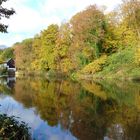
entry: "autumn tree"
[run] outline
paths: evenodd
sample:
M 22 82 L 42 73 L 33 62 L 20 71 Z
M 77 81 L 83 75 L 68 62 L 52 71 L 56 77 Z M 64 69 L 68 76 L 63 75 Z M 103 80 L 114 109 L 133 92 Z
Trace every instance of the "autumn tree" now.
M 85 10 L 81 12 L 80 12 L 73 17 L 72 18 L 70 22 L 71 22 L 73 33 L 73 40 L 72 49 L 74 56 L 73 55 L 74 61 L 78 61 L 79 64 L 78 67 L 80 66 L 82 67 L 89 63 L 93 60 L 98 58 L 102 53 L 103 49 L 103 40 L 105 32 L 105 17 L 102 11 L 97 8 L 97 6 L 93 5 L 94 6 L 90 6 Z
M 32 52 L 31 54 L 32 50 L 32 39 L 27 39 L 23 40 L 21 43 L 17 43 L 14 45 L 14 49 L 15 59 L 17 69 L 25 71 L 24 70 L 28 71 L 26 70 L 30 70 L 31 66 L 30 65 L 32 61 Z
M 42 53 L 40 52 L 42 52 L 41 48 L 42 50 L 41 43 L 41 36 L 39 35 L 35 35 L 34 39 L 33 37 L 32 48 L 32 57 L 31 68 L 33 71 L 37 70 L 35 71 L 41 70 L 40 61 L 42 57 Z
M 57 37 L 58 33 L 58 25 L 53 24 L 49 26 L 48 27 L 48 28 L 42 31 L 41 32 L 41 33 L 35 36 L 33 40 L 32 49 L 32 53 L 33 57 L 31 65 L 32 70 L 41 71 L 49 71 L 50 69 L 54 69 L 54 52 L 56 44 Z
M 138 0 L 123 0 L 123 4 L 121 6 L 121 12 L 122 18 L 127 24 L 128 28 L 134 29 L 133 30 L 137 35 L 139 41 L 140 39 L 140 1 Z
M 140 1 L 138 0 L 123 0 L 123 4 L 121 6 L 121 10 L 122 22 L 123 20 L 122 24 L 128 29 L 124 32 L 127 33 L 128 31 L 129 35 L 131 32 L 131 38 L 129 37 L 127 40 L 128 41 L 131 39 L 130 43 L 131 45 L 132 43 L 132 45 L 137 47 L 136 50 L 136 55 L 135 53 L 136 59 L 136 61 L 139 65 L 140 63 Z
M 72 73 L 85 71 L 91 74 L 98 72 L 108 65 L 108 58 L 115 59 L 115 63 L 125 64 L 126 62 L 122 63 L 119 58 L 109 57 L 114 53 L 120 52 L 130 47 L 133 51 L 139 43 L 140 23 L 140 12 L 139 14 L 140 6 L 140 2 L 137 0 L 124 0 L 122 4 L 117 9 L 110 12 L 106 14 L 99 8 L 95 5 L 90 6 L 73 16 L 67 23 L 63 23 L 59 26 L 55 24 L 52 24 L 42 31 L 32 39 L 27 39 L 16 45 L 15 49 L 16 65 L 23 70 L 29 70 L 45 72 L 56 72 L 70 74 Z M 127 59 L 128 51 L 124 51 L 125 53 L 122 57 Z M 139 62 L 140 60 L 139 49 L 138 52 L 137 50 Z M 130 60 L 133 61 L 133 59 Z
M 72 29 L 70 24 L 68 23 L 64 23 L 60 26 L 57 39 L 56 44 L 55 51 L 54 49 L 55 61 L 56 70 L 58 70 L 62 72 L 67 72 L 71 71 L 73 67 L 72 64 L 73 66 L 70 56 L 70 49 L 72 42 Z
M 50 69 L 54 69 L 54 51 L 56 44 L 56 42 L 58 34 L 58 29 L 59 29 L 58 25 L 54 24 L 53 24 L 49 26 L 48 27 L 47 29 L 42 31 L 40 35 L 41 37 L 41 49 L 40 56 L 41 54 L 40 65 L 42 70 L 49 71 Z
M 2 3 L 8 1 L 6 0 L 0 0 L 0 21 L 4 16 L 4 18 L 8 18 L 15 13 L 14 9 L 8 9 L 3 7 L 2 4 Z M 6 33 L 7 31 L 8 26 L 1 23 L 0 24 L 0 32 L 2 32 Z

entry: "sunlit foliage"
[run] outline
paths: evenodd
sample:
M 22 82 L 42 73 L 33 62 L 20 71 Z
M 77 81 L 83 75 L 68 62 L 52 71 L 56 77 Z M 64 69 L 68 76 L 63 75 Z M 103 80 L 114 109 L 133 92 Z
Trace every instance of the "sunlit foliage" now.
M 128 48 L 132 48 L 136 52 L 132 51 L 135 58 L 133 65 L 135 68 L 139 62 L 139 47 L 138 49 L 140 39 L 139 34 L 139 30 L 140 4 L 139 0 L 126 0 L 117 8 L 110 12 L 105 14 L 103 10 L 95 5 L 91 5 L 84 10 L 80 12 L 73 16 L 70 20 L 65 23 L 63 23 L 59 26 L 55 24 L 50 25 L 39 33 L 34 38 L 25 40 L 20 43 L 16 43 L 14 46 L 16 65 L 19 70 L 31 72 L 46 72 L 55 73 L 57 72 L 65 74 L 70 75 L 79 71 L 90 74 L 94 74 L 100 71 L 105 67 L 110 65 L 104 58 L 105 55 L 107 60 L 112 58 L 112 61 L 116 61 L 115 67 L 120 64 L 120 60 L 115 58 L 115 54 L 122 57 L 124 55 L 123 59 L 132 59 L 129 56 L 129 51 L 122 51 Z M 128 61 L 121 63 L 122 68 Z

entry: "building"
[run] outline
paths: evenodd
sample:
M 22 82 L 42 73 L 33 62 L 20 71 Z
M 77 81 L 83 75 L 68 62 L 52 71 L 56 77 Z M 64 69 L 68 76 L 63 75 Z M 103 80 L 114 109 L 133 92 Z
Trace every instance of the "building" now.
M 0 68 L 2 72 L 1 76 L 2 75 L 4 74 L 4 76 L 6 72 L 8 75 L 9 76 L 15 76 L 16 69 L 15 64 L 14 58 L 13 60 L 12 58 L 8 60 L 0 63 Z
M 12 59 L 9 59 L 6 63 L 7 70 L 14 71 L 16 71 L 15 63 L 14 59 L 10 58 Z

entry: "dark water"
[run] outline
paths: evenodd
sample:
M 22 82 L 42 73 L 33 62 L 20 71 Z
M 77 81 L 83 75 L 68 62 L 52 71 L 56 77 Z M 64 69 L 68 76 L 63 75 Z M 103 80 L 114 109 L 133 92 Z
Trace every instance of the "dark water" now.
M 115 81 L 101 81 L 97 83 L 86 81 L 80 81 L 80 83 L 73 82 L 69 80 L 48 80 L 39 78 L 33 79 L 35 78 L 29 78 L 8 79 L 0 79 L 0 113 L 7 113 L 9 116 L 12 115 L 20 117 L 20 121 L 21 120 L 27 123 L 31 128 L 32 139 L 33 137 L 37 140 L 84 140 L 140 140 L 140 83 L 136 83 Z

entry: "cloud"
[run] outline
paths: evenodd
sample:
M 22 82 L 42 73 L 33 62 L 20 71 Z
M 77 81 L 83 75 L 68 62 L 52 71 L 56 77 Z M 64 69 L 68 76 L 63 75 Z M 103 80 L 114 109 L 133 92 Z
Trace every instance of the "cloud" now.
M 16 14 L 12 16 L 10 20 L 8 19 L 3 19 L 2 22 L 4 22 L 4 23 L 9 25 L 9 27 L 8 31 L 11 32 L 19 33 L 20 31 L 20 33 L 33 32 L 37 30 L 41 25 L 42 27 L 42 24 L 46 23 L 46 20 L 42 17 L 41 16 L 39 12 L 35 9 L 31 7 L 28 7 L 28 5 L 26 5 L 26 1 L 28 0 L 21 0 L 21 3 L 20 3 L 16 0 L 14 0 L 13 3 L 12 7 L 14 7 L 16 11 Z M 12 4 L 10 3 L 9 3 L 5 6 L 10 7 L 8 6 Z
M 36 33 L 39 33 L 42 29 L 46 28 L 49 24 L 54 23 L 60 24 L 63 20 L 67 20 L 71 18 L 73 15 L 82 10 L 88 6 L 93 4 L 104 5 L 108 6 L 110 10 L 111 9 L 117 4 L 115 3 L 120 3 L 121 0 L 111 0 L 113 1 L 105 0 L 68 0 L 70 1 L 64 0 L 16 0 L 10 0 L 6 2 L 5 1 L 4 6 L 9 8 L 13 7 L 16 11 L 16 14 L 10 17 L 12 18 L 8 19 L 2 19 L 2 22 L 10 26 L 9 27 L 8 29 L 9 33 L 8 35 L 0 33 L 0 44 L 12 45 L 13 43 L 29 37 L 33 37 Z
M 42 8 L 42 10 L 43 8 L 45 13 L 45 10 L 47 14 L 50 14 L 55 13 L 55 14 L 61 11 L 63 11 L 63 13 L 67 12 L 69 10 L 73 9 L 73 11 L 71 11 L 71 16 L 77 12 L 78 12 L 84 9 L 88 6 L 91 5 L 96 4 L 100 6 L 105 5 L 107 7 L 108 7 L 109 10 L 112 10 L 115 5 L 121 2 L 121 0 L 111 0 L 113 1 L 105 0 L 72 0 L 68 1 L 64 0 L 47 0 L 43 3 Z
M 18 34 L 14 33 L 11 33 L 5 34 L 0 33 L 0 45 L 7 45 L 9 47 L 13 44 L 17 42 L 19 42 L 23 40 L 23 39 L 27 37 L 26 35 L 20 34 L 16 33 Z

